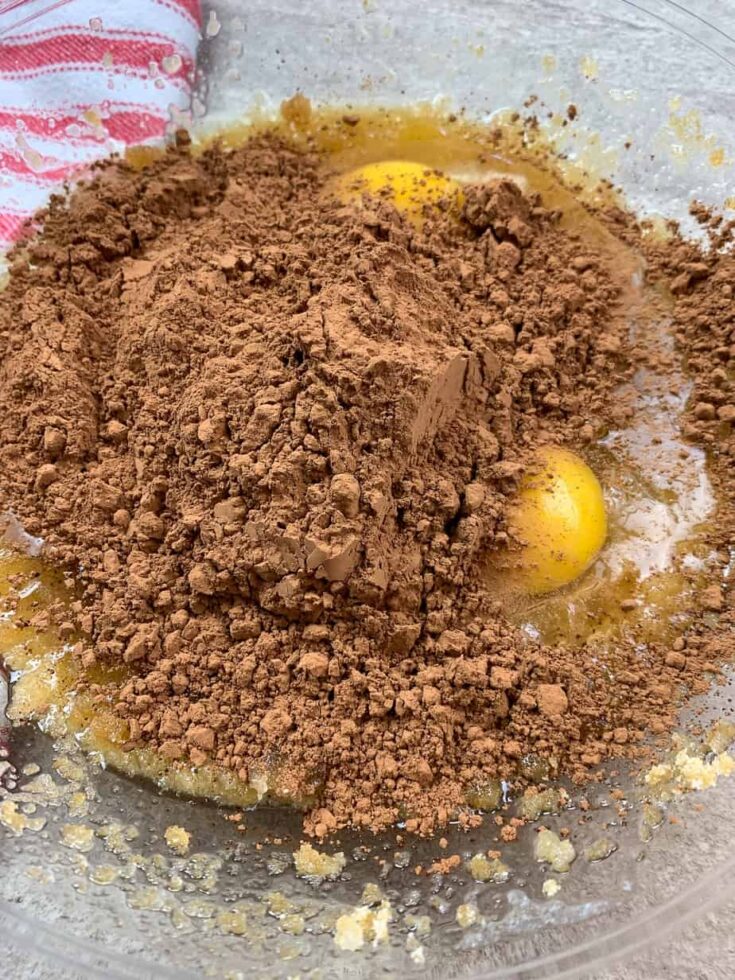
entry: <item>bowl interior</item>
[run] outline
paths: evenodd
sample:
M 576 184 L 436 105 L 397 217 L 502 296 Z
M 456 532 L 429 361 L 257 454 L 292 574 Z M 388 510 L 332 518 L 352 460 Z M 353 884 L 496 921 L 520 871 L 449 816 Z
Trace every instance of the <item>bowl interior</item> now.
M 578 832 L 581 846 L 603 835 L 613 837 L 618 850 L 607 861 L 576 866 L 553 901 L 542 895 L 543 873 L 533 858 L 530 835 L 513 847 L 510 880 L 480 885 L 462 870 L 418 879 L 411 869 L 436 859 L 436 845 L 418 840 L 367 840 L 347 833 L 324 849 L 343 851 L 349 862 L 340 880 L 317 885 L 295 876 L 290 856 L 299 843 L 299 814 L 265 807 L 247 814 L 247 829 L 241 832 L 213 806 L 172 798 L 76 759 L 74 746 L 56 746 L 38 730 L 20 729 L 13 748 L 20 765 L 41 768 L 42 780 L 29 769 L 17 801 L 44 827 L 15 835 L 12 823 L 0 820 L 4 867 L 0 882 L 0 922 L 28 977 L 52 962 L 59 974 L 117 977 L 290 976 L 319 969 L 321 976 L 413 974 L 532 978 L 575 975 L 658 938 L 727 895 L 734 784 L 724 780 L 713 790 L 681 800 L 648 842 L 633 787 L 623 815 L 609 806 L 608 786 L 598 787 L 594 821 Z M 405 0 L 313 0 L 308 4 L 222 0 L 206 8 L 201 60 L 202 82 L 193 106 L 194 131 L 203 134 L 276 113 L 282 100 L 301 90 L 318 104 L 357 107 L 432 104 L 487 122 L 508 110 L 524 113 L 530 96 L 541 126 L 556 151 L 592 174 L 611 178 L 639 212 L 677 217 L 691 230 L 687 208 L 693 197 L 719 206 L 726 202 L 735 175 L 733 57 L 735 49 L 721 5 L 709 4 L 718 17 L 714 25 L 667 0 L 560 2 L 497 0 L 409 2 Z M 338 950 L 331 935 L 336 917 L 359 904 L 365 885 L 378 885 L 394 910 L 389 943 L 351 955 Z M 164 830 L 174 823 L 192 831 L 194 856 L 176 857 L 164 846 Z M 447 853 L 487 850 L 487 832 L 452 829 Z M 729 684 L 703 700 L 712 720 L 728 710 Z M 457 906 L 476 904 L 481 920 L 466 930 L 457 924 Z M 66 828 L 78 823 L 94 828 L 92 845 L 75 845 Z M 548 826 L 574 825 L 577 813 L 548 817 Z M 571 102 L 579 109 L 574 127 L 559 124 Z

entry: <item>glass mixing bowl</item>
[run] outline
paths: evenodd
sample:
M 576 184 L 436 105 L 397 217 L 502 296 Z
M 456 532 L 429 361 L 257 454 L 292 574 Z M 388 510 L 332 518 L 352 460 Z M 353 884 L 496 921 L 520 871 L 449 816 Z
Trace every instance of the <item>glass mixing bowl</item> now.
M 600 805 L 591 824 L 579 828 L 575 811 L 545 818 L 547 826 L 571 825 L 578 848 L 604 831 L 618 847 L 608 860 L 591 865 L 579 860 L 554 899 L 542 896 L 544 877 L 525 838 L 508 851 L 509 880 L 479 884 L 461 870 L 419 879 L 411 869 L 437 858 L 436 845 L 423 841 L 368 840 L 346 833 L 323 849 L 344 851 L 348 864 L 337 880 L 316 885 L 296 876 L 289 856 L 299 843 L 300 817 L 291 811 L 262 807 L 247 814 L 247 830 L 239 830 L 214 806 L 166 796 L 107 771 L 70 760 L 74 747 L 57 746 L 36 729 L 16 730 L 13 753 L 26 772 L 17 800 L 24 818 L 40 823 L 18 835 L 1 820 L 0 923 L 4 944 L 1 973 L 15 977 L 233 977 L 410 975 L 539 978 L 600 974 L 609 962 L 651 944 L 733 894 L 731 844 L 735 779 L 673 803 L 648 843 L 641 841 L 641 815 L 633 803 L 613 808 L 605 785 L 590 795 Z M 556 0 L 423 0 L 310 0 L 309 4 L 269 0 L 221 0 L 206 11 L 201 56 L 203 83 L 193 108 L 194 129 L 204 133 L 276 108 L 298 88 L 317 103 L 377 106 L 436 102 L 485 121 L 502 109 L 518 109 L 534 94 L 555 114 L 577 105 L 578 123 L 549 133 L 559 152 L 614 180 L 637 210 L 688 219 L 687 206 L 692 197 L 721 206 L 735 181 L 735 147 L 730 123 L 735 105 L 735 9 L 717 2 L 697 3 L 697 13 L 669 0 Z M 377 883 L 393 908 L 388 942 L 351 953 L 336 948 L 331 931 L 336 917 L 355 907 L 366 884 Z M 446 853 L 473 854 L 488 847 L 488 828 L 466 833 L 454 828 Z M 194 856 L 176 857 L 164 846 L 164 832 L 172 824 L 191 831 Z M 729 682 L 699 703 L 714 720 L 729 708 Z M 457 922 L 457 907 L 470 904 L 477 906 L 477 922 L 463 930 Z

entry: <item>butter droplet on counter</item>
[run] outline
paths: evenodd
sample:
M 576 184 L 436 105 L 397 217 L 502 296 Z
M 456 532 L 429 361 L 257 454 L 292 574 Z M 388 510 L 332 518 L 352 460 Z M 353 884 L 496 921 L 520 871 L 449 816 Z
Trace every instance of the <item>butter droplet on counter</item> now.
M 93 849 L 94 843 L 94 831 L 91 827 L 80 824 L 64 824 L 61 829 L 61 842 L 65 847 L 82 852 L 87 852 Z
M 363 948 L 367 942 L 374 947 L 380 944 L 389 942 L 389 931 L 388 927 L 393 917 L 392 907 L 389 902 L 383 901 L 378 909 L 372 909 L 367 906 L 357 906 L 350 912 L 344 914 L 338 918 L 335 927 L 334 942 L 341 949 L 345 951 L 357 951 Z
M 177 854 L 183 856 L 188 852 L 191 841 L 191 837 L 190 833 L 180 826 L 172 825 L 167 827 L 164 833 L 164 838 L 168 847 Z
M 569 871 L 576 857 L 576 851 L 572 843 L 567 840 L 561 840 L 557 834 L 547 829 L 542 829 L 536 838 L 534 846 L 536 861 L 548 863 L 553 870 L 560 873 Z
M 561 890 L 561 884 L 554 879 L 547 879 L 543 882 L 542 889 L 543 895 L 547 898 L 551 898 L 557 895 Z
M 338 877 L 346 865 L 346 860 L 343 852 L 338 852 L 332 855 L 317 851 L 310 843 L 303 843 L 293 855 L 296 873 L 301 877 L 319 880 Z

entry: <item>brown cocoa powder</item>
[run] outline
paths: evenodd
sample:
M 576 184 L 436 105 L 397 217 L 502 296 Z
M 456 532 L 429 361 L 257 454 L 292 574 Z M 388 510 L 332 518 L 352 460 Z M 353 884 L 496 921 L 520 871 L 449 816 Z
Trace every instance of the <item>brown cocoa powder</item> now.
M 625 275 L 596 247 L 559 227 L 558 217 L 507 180 L 467 189 L 462 218 L 430 215 L 419 230 L 378 199 L 361 209 L 342 207 L 329 196 L 324 157 L 267 133 L 234 150 L 212 149 L 192 158 L 186 140 L 140 171 L 122 163 L 103 166 L 90 184 L 50 204 L 42 237 L 13 253 L 11 280 L 0 304 L 0 444 L 6 503 L 33 533 L 44 535 L 48 558 L 74 571 L 82 593 L 73 624 L 85 635 L 74 651 L 86 667 L 100 662 L 127 665 L 128 679 L 92 690 L 130 724 L 130 746 L 150 745 L 172 762 L 220 764 L 245 779 L 262 765 L 276 766 L 280 793 L 315 800 L 305 828 L 320 835 L 347 825 L 382 829 L 404 816 L 408 829 L 428 833 L 464 809 L 466 790 L 498 775 L 523 785 L 524 759 L 537 755 L 580 782 L 596 774 L 604 759 L 644 757 L 644 735 L 672 727 L 682 686 L 701 690 L 703 672 L 731 653 L 727 633 L 698 626 L 676 652 L 650 645 L 645 664 L 632 644 L 616 651 L 614 667 L 575 648 L 548 649 L 516 631 L 476 572 L 489 551 L 505 542 L 502 512 L 530 453 L 544 440 L 577 446 L 625 416 L 612 394 L 626 372 Z M 704 260 L 695 247 L 649 249 L 650 268 L 673 284 L 683 345 L 697 353 L 698 398 L 714 410 L 694 412 L 691 432 L 731 458 L 730 384 L 711 365 L 732 362 L 727 259 Z M 705 604 L 730 623 L 727 596 L 711 594 Z

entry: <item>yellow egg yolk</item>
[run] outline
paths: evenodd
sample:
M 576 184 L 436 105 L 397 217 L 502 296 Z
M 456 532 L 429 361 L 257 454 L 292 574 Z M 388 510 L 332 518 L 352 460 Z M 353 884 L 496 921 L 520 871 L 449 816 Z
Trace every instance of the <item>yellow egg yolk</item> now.
M 363 195 L 368 194 L 388 200 L 399 210 L 414 220 L 420 220 L 425 205 L 435 205 L 445 198 L 453 198 L 457 204 L 461 199 L 460 185 L 454 180 L 439 171 L 417 162 L 404 160 L 386 160 L 359 167 L 340 176 L 335 185 L 336 194 L 344 203 L 361 202 Z
M 510 505 L 507 517 L 509 531 L 521 548 L 513 554 L 514 563 L 511 575 L 514 585 L 524 592 L 537 595 L 549 592 L 573 582 L 591 565 L 605 543 L 607 532 L 607 517 L 601 486 L 593 471 L 579 456 L 569 450 L 557 447 L 544 447 L 537 455 L 534 465 L 523 478 L 516 496 Z

